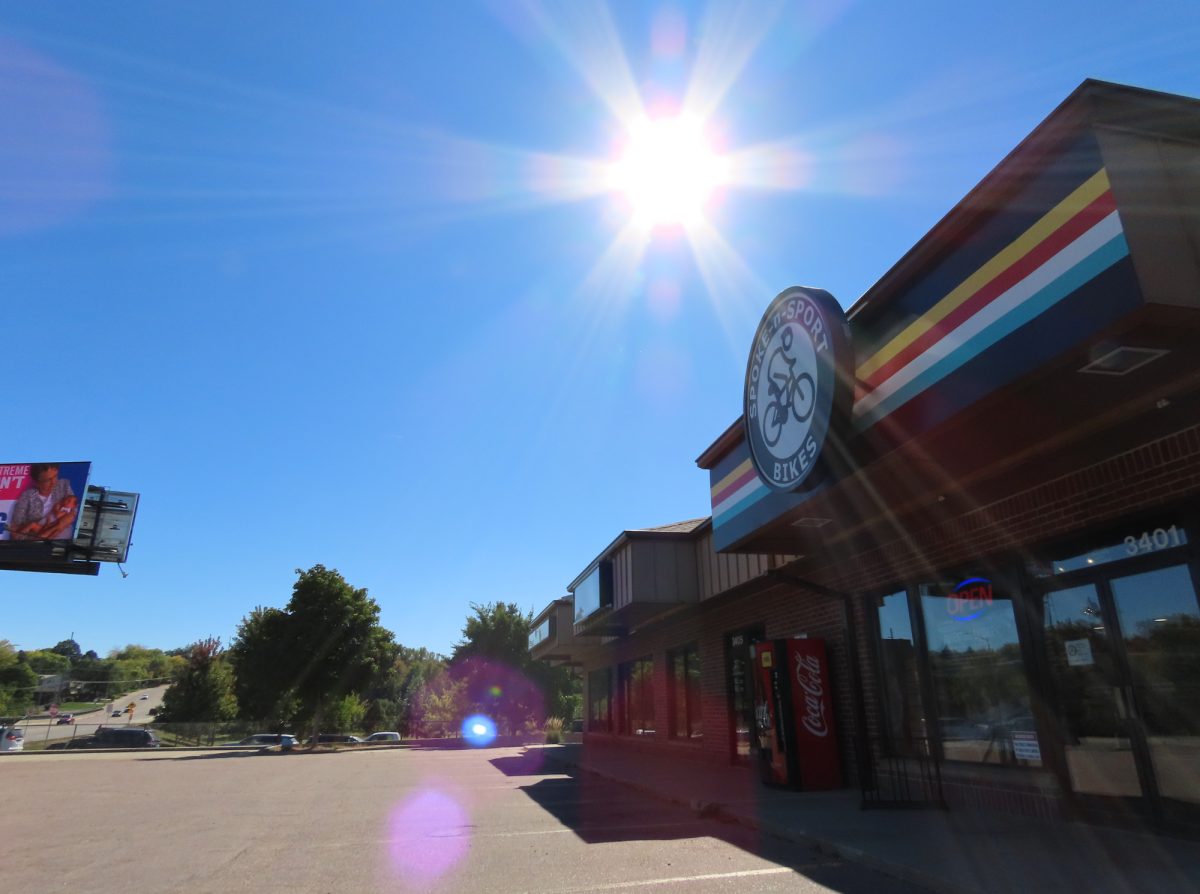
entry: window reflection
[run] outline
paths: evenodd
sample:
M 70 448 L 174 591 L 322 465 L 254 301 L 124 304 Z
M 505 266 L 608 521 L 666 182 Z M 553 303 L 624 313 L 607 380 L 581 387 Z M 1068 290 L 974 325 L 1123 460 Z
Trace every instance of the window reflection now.
M 894 753 L 903 754 L 913 753 L 915 740 L 924 739 L 927 735 L 917 665 L 917 660 L 910 615 L 907 592 L 902 591 L 878 598 L 876 603 L 880 634 L 880 656 L 885 718 L 889 736 L 889 743 Z
M 612 671 L 610 667 L 588 673 L 588 712 L 589 732 L 609 732 L 611 728 L 611 705 Z
M 1112 580 L 1111 584 L 1139 707 L 1143 717 L 1159 789 L 1164 798 L 1200 804 L 1200 611 L 1189 570 L 1185 564 Z
M 653 736 L 655 732 L 655 717 L 652 678 L 653 663 L 651 658 L 644 658 L 621 665 L 619 676 L 621 715 L 620 732 L 631 735 L 646 735 Z
M 699 650 L 697 644 L 692 644 L 679 650 L 672 652 L 670 656 L 671 680 L 672 685 L 671 694 L 673 704 L 672 735 L 677 738 L 698 739 L 702 737 L 702 726 L 700 712 L 700 679 Z
M 1041 756 L 1018 639 L 1012 596 L 983 578 L 968 578 L 955 587 L 922 585 L 920 591 L 932 675 L 939 714 L 937 719 L 946 759 L 1041 766 Z

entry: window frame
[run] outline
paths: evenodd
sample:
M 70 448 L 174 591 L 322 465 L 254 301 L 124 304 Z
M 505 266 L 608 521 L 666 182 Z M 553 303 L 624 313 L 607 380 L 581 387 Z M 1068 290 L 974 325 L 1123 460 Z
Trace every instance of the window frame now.
M 587 728 L 589 733 L 611 733 L 613 729 L 613 712 L 614 689 L 613 685 L 614 669 L 611 665 L 589 671 L 587 682 Z M 601 679 L 603 681 L 605 708 L 603 720 L 595 717 L 594 705 L 597 699 L 595 681 Z
M 617 664 L 616 683 L 617 694 L 615 699 L 617 711 L 615 731 L 618 735 L 657 737 L 657 721 L 653 682 L 654 670 L 653 655 L 646 655 Z M 632 701 L 631 693 L 639 665 L 649 665 L 640 694 L 643 711 L 642 721 L 649 720 L 653 727 L 648 731 L 644 723 L 640 726 L 641 732 L 637 731 L 630 713 Z M 646 698 L 648 694 L 649 714 L 645 714 Z
M 668 734 L 671 741 L 694 742 L 698 743 L 703 741 L 703 718 L 701 712 L 702 700 L 700 692 L 700 657 L 698 641 L 693 641 L 667 651 L 668 691 Z M 681 693 L 684 701 L 683 709 L 684 731 L 679 730 L 679 701 Z M 691 664 L 688 656 L 694 656 L 694 666 L 697 679 L 695 686 L 691 685 Z M 683 681 L 679 679 L 677 663 L 681 658 L 683 663 Z M 692 732 L 698 728 L 699 733 Z

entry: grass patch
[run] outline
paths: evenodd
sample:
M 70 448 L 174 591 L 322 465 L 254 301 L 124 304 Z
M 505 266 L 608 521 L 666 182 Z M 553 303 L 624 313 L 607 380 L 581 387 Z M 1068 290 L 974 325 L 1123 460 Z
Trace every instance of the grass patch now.
M 102 707 L 102 703 L 88 702 L 66 702 L 58 704 L 59 713 L 73 713 L 87 711 Z

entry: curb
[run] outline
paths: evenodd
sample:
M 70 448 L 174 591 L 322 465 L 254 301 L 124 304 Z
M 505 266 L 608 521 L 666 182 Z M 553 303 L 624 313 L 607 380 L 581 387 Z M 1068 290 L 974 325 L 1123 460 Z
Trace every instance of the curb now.
M 544 755 L 546 760 L 567 767 L 571 767 L 618 784 L 625 788 L 662 801 L 691 809 L 703 818 L 725 818 L 740 825 L 788 841 L 805 846 L 831 857 L 861 865 L 887 876 L 922 886 L 940 894 L 985 894 L 980 889 L 952 882 L 942 877 L 904 864 L 891 861 L 829 839 L 792 829 L 786 826 L 732 810 L 723 805 L 680 798 L 648 785 L 631 782 L 613 774 L 598 770 L 556 755 Z

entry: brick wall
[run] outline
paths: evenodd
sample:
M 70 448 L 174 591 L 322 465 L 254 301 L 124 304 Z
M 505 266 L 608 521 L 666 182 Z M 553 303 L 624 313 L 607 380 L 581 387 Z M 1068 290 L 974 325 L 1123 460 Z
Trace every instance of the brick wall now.
M 1200 428 L 1199 424 L 1001 500 L 879 544 L 813 576 L 822 584 L 855 595 L 851 605 L 858 633 L 857 657 L 862 685 L 861 699 L 869 733 L 878 736 L 882 726 L 874 648 L 869 636 L 869 607 L 859 594 L 988 556 L 1018 553 L 1020 549 L 1200 494 Z M 856 783 L 850 742 L 856 731 L 847 639 L 840 601 L 762 579 L 737 598 L 718 597 L 611 642 L 602 661 L 584 670 L 653 655 L 656 734 L 632 742 L 629 737 L 585 734 L 585 741 L 601 741 L 703 761 L 726 764 L 732 759 L 732 723 L 726 664 L 726 635 L 761 622 L 769 639 L 804 633 L 826 639 L 836 719 L 847 786 Z M 1062 816 L 1063 804 L 1055 786 L 1046 782 L 1047 774 L 971 778 L 970 766 L 960 767 L 945 784 L 948 800 L 1039 816 Z M 690 642 L 699 642 L 704 732 L 703 745 L 669 739 L 667 652 Z

